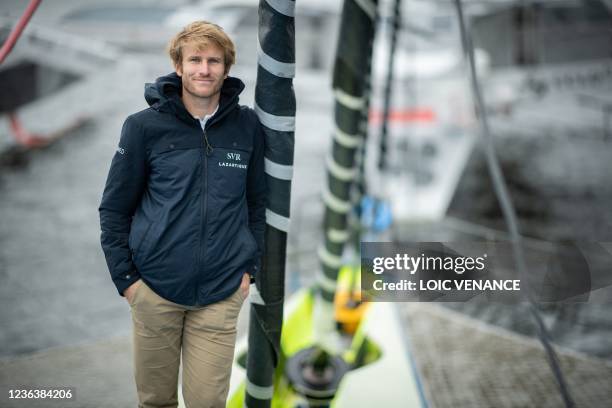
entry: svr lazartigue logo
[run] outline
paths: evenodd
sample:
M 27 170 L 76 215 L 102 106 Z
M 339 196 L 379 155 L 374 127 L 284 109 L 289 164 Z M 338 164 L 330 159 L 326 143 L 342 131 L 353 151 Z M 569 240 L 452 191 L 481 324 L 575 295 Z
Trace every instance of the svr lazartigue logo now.
M 231 160 L 231 162 L 220 162 L 217 164 L 221 167 L 231 167 L 243 169 L 247 169 L 247 165 L 245 164 L 241 164 L 241 154 L 239 153 L 230 152 L 226 154 L 226 158 L 227 160 Z

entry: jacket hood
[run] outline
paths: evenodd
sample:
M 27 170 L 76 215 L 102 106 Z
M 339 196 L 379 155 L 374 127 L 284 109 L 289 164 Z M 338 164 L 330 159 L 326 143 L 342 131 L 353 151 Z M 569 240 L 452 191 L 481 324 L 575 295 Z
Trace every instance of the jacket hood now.
M 193 118 L 186 109 L 181 99 L 182 87 L 182 79 L 174 72 L 167 75 L 157 78 L 155 83 L 146 83 L 144 95 L 147 102 L 152 108 L 161 112 L 170 112 L 185 120 L 192 121 Z M 221 90 L 219 109 L 219 114 L 230 109 L 238 104 L 239 95 L 245 87 L 244 83 L 238 78 L 228 76 L 224 81 Z

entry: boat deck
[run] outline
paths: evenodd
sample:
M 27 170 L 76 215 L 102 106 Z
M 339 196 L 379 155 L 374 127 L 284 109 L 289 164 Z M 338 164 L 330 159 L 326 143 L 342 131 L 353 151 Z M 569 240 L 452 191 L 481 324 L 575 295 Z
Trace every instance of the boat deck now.
M 405 322 L 415 362 L 421 377 L 425 394 L 431 407 L 558 407 L 563 405 L 555 380 L 549 367 L 542 346 L 536 339 L 520 335 L 482 322 L 442 306 L 422 303 L 403 303 L 398 305 L 401 315 Z M 612 362 L 556 346 L 560 363 L 577 406 L 592 407 L 612 406 Z

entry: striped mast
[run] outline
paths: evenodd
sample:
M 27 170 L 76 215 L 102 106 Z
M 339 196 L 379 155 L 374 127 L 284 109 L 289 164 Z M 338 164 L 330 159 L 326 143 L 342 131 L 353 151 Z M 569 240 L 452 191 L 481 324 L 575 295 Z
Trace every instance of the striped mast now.
M 333 91 L 335 99 L 335 126 L 331 153 L 327 159 L 327 182 L 323 194 L 323 200 L 325 205 L 324 228 L 324 244 L 317 250 L 322 267 L 317 278 L 320 308 L 329 321 L 323 330 L 330 330 L 333 323 L 329 318 L 334 298 L 337 276 L 341 266 L 344 247 L 350 236 L 348 225 L 348 217 L 353 205 L 351 198 L 351 190 L 359 171 L 358 162 L 358 153 L 364 137 L 363 120 L 364 110 L 368 107 L 369 75 L 377 9 L 378 0 L 344 0 L 337 51 L 333 76 Z
M 273 376 L 281 355 L 280 340 L 283 316 L 284 289 L 287 234 L 289 229 L 291 184 L 293 169 L 295 119 L 296 106 L 293 82 L 295 74 L 295 31 L 294 20 L 295 0 L 259 0 L 258 65 L 255 93 L 255 109 L 265 133 L 265 168 L 268 191 L 267 196 L 265 247 L 262 272 L 256 275 L 256 283 L 252 288 L 247 361 L 245 407 L 270 407 L 273 394 Z
M 366 182 L 366 150 L 369 126 L 370 99 L 372 87 L 372 54 L 374 37 L 378 16 L 376 7 L 373 22 L 373 34 L 368 40 L 369 51 L 367 57 L 364 84 L 364 105 L 361 114 L 359 129 L 359 133 L 362 140 L 358 149 L 356 165 L 358 169 L 356 175 L 351 197 L 352 204 L 355 211 L 349 220 L 351 240 L 352 246 L 356 253 L 360 254 L 360 249 L 362 229 L 362 199 L 366 195 L 368 190 Z

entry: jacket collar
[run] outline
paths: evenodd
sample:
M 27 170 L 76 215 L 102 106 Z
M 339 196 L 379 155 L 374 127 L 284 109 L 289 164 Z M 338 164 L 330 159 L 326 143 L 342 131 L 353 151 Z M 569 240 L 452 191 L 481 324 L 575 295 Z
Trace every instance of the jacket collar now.
M 153 83 L 149 83 L 145 84 L 145 99 L 150 106 L 154 109 L 161 112 L 168 112 L 174 114 L 180 119 L 190 124 L 199 123 L 186 109 L 181 99 L 182 85 L 181 79 L 174 71 L 173 73 L 160 77 Z M 244 89 L 245 85 L 240 79 L 228 76 L 224 81 L 222 86 L 218 111 L 214 118 L 219 118 L 225 115 L 238 105 L 239 95 Z

